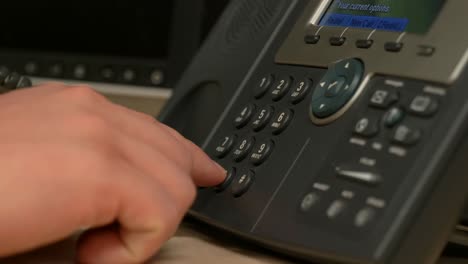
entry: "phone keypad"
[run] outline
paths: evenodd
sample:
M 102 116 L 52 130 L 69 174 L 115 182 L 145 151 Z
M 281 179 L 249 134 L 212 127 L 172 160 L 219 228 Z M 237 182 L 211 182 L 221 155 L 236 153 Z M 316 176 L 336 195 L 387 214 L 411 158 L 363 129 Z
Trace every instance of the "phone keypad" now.
M 253 98 L 257 100 L 255 103 L 248 103 L 239 109 L 233 120 L 234 127 L 238 130 L 235 135 L 229 135 L 221 138 L 214 151 L 214 155 L 219 159 L 231 159 L 236 162 L 239 169 L 233 169 L 229 171 L 226 181 L 214 190 L 219 193 L 223 192 L 228 188 L 225 186 L 231 186 L 231 192 L 234 197 L 240 197 L 246 193 L 254 181 L 255 169 L 265 163 L 273 153 L 275 148 L 275 141 L 274 136 L 278 136 L 286 130 L 292 122 L 294 117 L 294 111 L 287 107 L 280 107 L 276 111 L 275 106 L 289 93 L 289 102 L 284 101 L 289 105 L 296 105 L 303 101 L 309 93 L 312 87 L 313 81 L 309 78 L 302 78 L 295 82 L 292 76 L 285 75 L 278 77 L 272 74 L 266 74 L 259 81 L 253 90 Z M 270 94 L 270 98 L 277 104 L 268 104 L 258 107 L 258 102 L 266 93 Z M 254 134 L 259 134 L 259 141 Z M 247 160 L 247 165 L 243 164 L 244 160 Z M 242 134 L 248 134 L 243 137 Z

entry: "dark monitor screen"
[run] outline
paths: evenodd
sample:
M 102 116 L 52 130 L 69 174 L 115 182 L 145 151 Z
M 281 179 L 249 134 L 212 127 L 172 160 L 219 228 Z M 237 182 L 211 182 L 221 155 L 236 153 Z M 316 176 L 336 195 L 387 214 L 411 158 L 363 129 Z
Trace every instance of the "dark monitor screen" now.
M 97 1 L 92 4 L 84 4 L 90 2 L 72 1 L 53 2 L 49 4 L 45 1 L 29 1 L 23 4 L 7 4 L 8 7 L 2 7 L 2 13 L 0 17 L 0 23 L 4 26 L 0 36 L 0 48 L 11 48 L 35 51 L 75 53 L 86 55 L 102 55 L 145 58 L 154 58 L 163 59 L 168 54 L 169 42 L 173 12 L 173 0 L 138 1 L 122 0 L 116 0 L 104 3 Z
M 334 0 L 322 18 L 319 24 L 326 26 L 336 26 L 375 29 L 387 31 L 392 31 L 401 32 L 405 31 L 413 33 L 425 33 L 430 27 L 441 10 L 445 0 Z

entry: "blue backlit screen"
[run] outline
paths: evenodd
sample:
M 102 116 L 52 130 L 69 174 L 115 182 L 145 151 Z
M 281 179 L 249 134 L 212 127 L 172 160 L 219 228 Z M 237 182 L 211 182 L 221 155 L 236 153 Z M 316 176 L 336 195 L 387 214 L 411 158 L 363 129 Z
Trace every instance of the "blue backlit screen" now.
M 442 8 L 445 0 L 334 0 L 320 21 L 318 25 L 373 29 L 385 31 L 420 33 L 426 33 L 434 21 Z

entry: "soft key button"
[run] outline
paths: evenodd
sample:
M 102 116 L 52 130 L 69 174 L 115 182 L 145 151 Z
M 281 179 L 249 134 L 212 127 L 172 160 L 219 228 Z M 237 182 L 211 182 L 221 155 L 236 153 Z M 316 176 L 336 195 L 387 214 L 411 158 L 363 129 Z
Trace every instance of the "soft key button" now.
M 403 47 L 403 43 L 399 42 L 395 42 L 391 41 L 392 42 L 387 42 L 384 47 L 386 51 L 391 52 L 399 52 L 401 51 Z
M 306 35 L 304 38 L 305 43 L 308 44 L 317 44 L 320 40 L 320 35 Z
M 345 41 L 346 43 L 346 39 L 345 37 L 341 37 L 337 36 L 338 37 L 331 37 L 329 41 L 330 41 L 330 45 L 335 46 L 340 46 L 344 45 Z
M 371 48 L 373 44 L 373 40 L 367 39 L 361 39 L 356 41 L 356 47 L 362 49 L 367 49 Z

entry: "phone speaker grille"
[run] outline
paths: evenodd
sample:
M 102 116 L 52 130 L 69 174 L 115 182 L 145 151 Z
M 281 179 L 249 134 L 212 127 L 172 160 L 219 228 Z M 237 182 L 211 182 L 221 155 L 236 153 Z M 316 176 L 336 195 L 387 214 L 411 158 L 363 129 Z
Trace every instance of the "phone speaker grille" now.
M 246 43 L 255 38 L 271 25 L 280 14 L 285 7 L 288 1 L 276 0 L 248 0 L 238 2 L 237 8 L 233 8 L 231 13 L 226 21 L 230 21 L 230 25 L 226 25 L 225 37 L 224 41 L 227 49 L 232 49 L 238 47 L 241 42 Z

